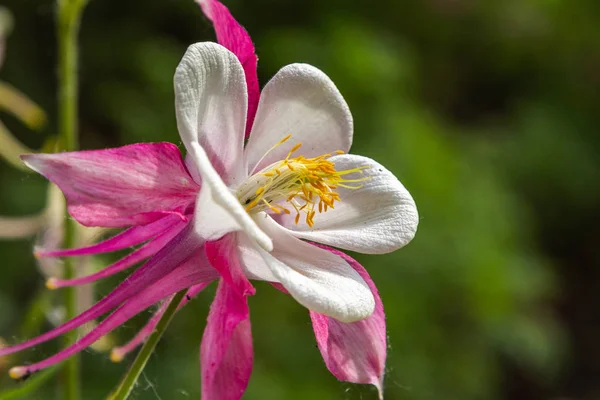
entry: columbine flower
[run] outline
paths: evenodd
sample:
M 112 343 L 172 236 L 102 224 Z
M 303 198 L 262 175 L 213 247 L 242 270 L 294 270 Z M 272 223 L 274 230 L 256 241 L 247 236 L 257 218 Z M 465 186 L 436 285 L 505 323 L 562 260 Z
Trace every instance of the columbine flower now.
M 35 339 L 0 351 L 3 355 L 44 342 L 116 308 L 114 312 L 76 344 L 39 363 L 11 369 L 12 377 L 20 377 L 54 364 L 84 348 L 146 308 L 188 287 L 188 295 L 181 305 L 218 277 L 219 283 L 201 345 L 202 399 L 240 399 L 248 383 L 253 355 L 247 296 L 255 293 L 249 279 L 264 280 L 290 295 L 310 310 L 317 341 L 328 368 L 338 379 L 360 383 L 372 383 L 381 389 L 386 350 L 384 313 L 376 288 L 363 267 L 348 256 L 327 246 L 373 254 L 394 251 L 412 240 L 419 220 L 413 199 L 391 172 L 369 158 L 346 154 L 352 142 L 352 118 L 344 100 L 331 80 L 317 68 L 299 63 L 282 68 L 260 93 L 254 91 L 256 57 L 249 37 L 219 2 L 200 2 L 206 15 L 214 22 L 219 41 L 231 50 L 211 42 L 191 45 L 177 69 L 175 79 L 177 125 L 188 154 L 185 164 L 175 146 L 164 143 L 131 145 L 116 149 L 48 155 L 24 156 L 24 162 L 57 184 L 66 195 L 70 214 L 83 224 L 131 228 L 105 242 L 82 249 L 37 252 L 41 256 L 66 256 L 111 251 L 148 241 L 146 245 L 99 273 L 76 281 L 49 280 L 50 287 L 87 283 L 119 271 L 151 256 L 150 260 L 134 272 L 109 295 L 75 319 Z M 114 351 L 111 358 L 118 360 L 148 336 L 164 308 L 160 308 L 145 328 L 128 344 Z M 243 141 L 250 127 L 247 145 Z

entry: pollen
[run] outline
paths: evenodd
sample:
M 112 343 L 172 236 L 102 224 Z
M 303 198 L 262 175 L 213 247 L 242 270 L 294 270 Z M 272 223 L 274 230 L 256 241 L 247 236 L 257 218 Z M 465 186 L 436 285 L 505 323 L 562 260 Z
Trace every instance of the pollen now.
M 360 189 L 362 185 L 369 177 L 360 176 L 356 178 L 349 179 L 347 175 L 358 173 L 362 175 L 367 166 L 338 171 L 333 162 L 329 160 L 333 154 L 330 153 L 311 158 L 307 158 L 301 155 L 294 155 L 301 149 L 302 143 L 297 143 L 289 151 L 285 159 L 272 164 L 248 178 L 239 188 L 236 194 L 248 213 L 264 211 L 275 213 L 296 214 L 294 220 L 297 225 L 302 217 L 309 227 L 314 227 L 314 219 L 317 213 L 321 214 L 335 208 L 335 203 L 341 201 L 340 195 L 336 190 L 341 187 L 348 189 Z M 263 158 L 272 150 L 290 139 L 290 134 L 269 149 Z M 339 149 L 335 154 L 344 154 Z

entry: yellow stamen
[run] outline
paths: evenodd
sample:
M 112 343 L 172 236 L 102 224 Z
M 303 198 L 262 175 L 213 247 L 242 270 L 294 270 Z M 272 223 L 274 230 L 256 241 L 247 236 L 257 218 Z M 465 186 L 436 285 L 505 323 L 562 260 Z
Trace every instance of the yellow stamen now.
M 297 143 L 297 144 L 293 146 L 294 147 L 290 150 L 289 154 L 291 155 L 292 154 L 299 149 L 302 145 L 302 143 Z
M 279 209 L 271 205 L 265 200 L 263 198 L 263 203 L 271 210 L 277 214 L 279 214 L 282 212 Z
M 256 164 L 256 165 L 260 164 L 265 157 L 273 150 L 279 146 L 284 143 L 292 137 L 292 136 L 293 135 L 289 134 L 283 138 L 268 150 L 267 151 Z
M 292 136 L 293 135 L 289 134 L 286 136 L 275 145 L 274 147 L 278 147 L 277 146 L 282 144 L 291 138 Z
M 351 174 L 362 174 L 366 166 L 340 171 L 336 170 L 335 165 L 330 159 L 330 153 L 311 158 L 301 156 L 291 157 L 301 147 L 302 143 L 296 143 L 290 150 L 285 159 L 274 163 L 253 175 L 237 189 L 237 196 L 248 212 L 270 211 L 276 214 L 292 214 L 282 203 L 288 203 L 296 211 L 295 224 L 299 223 L 301 213 L 305 213 L 305 221 L 310 227 L 314 227 L 314 218 L 317 212 L 322 213 L 334 208 L 335 202 L 341 201 L 340 196 L 335 190 L 340 187 L 347 189 L 358 189 L 362 187 L 361 183 L 371 178 L 367 176 L 354 176 L 350 178 L 345 177 Z M 268 151 L 267 154 L 275 148 L 290 139 L 291 135 L 287 135 Z M 335 154 L 343 154 L 343 151 L 336 151 Z

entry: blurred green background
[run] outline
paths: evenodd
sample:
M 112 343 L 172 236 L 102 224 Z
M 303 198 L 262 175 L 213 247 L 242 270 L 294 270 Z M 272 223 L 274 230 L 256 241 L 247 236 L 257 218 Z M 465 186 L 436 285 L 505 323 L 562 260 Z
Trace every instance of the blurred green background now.
M 352 0 L 232 0 L 224 2 L 254 38 L 259 58 L 259 76 L 263 85 L 283 64 L 306 62 L 325 70 L 345 96 L 355 117 L 355 152 L 374 158 L 394 171 L 415 197 L 422 218 L 414 242 L 396 253 L 382 256 L 357 256 L 377 283 L 387 311 L 389 344 L 385 391 L 390 400 L 561 399 L 600 399 L 600 250 L 600 3 L 596 0 Z M 92 0 L 85 12 L 81 35 L 81 140 L 83 148 L 101 148 L 142 141 L 170 141 L 180 144 L 175 124 L 172 84 L 174 70 L 189 43 L 214 39 L 213 29 L 192 0 Z M 377 399 L 371 387 L 341 383 L 328 373 L 317 350 L 307 311 L 286 296 L 263 284 L 257 284 L 258 294 L 250 300 L 255 348 L 255 368 L 245 399 Z M 0 77 L 25 92 L 49 113 L 49 125 L 40 133 L 32 133 L 7 113 L 0 116 L 5 124 L 26 144 L 37 149 L 56 129 L 56 60 L 52 1 L 0 0 L 14 14 L 15 28 L 7 43 L 8 55 Z M 198 348 L 214 287 L 178 314 L 146 370 L 135 393 L 135 399 L 199 399 Z M 34 239 L 1 242 L 0 335 L 12 343 L 50 327 L 43 317 L 25 317 L 38 293 L 44 291 L 42 277 L 31 254 Z M 43 208 L 46 181 L 3 164 L 0 168 L 0 215 L 25 215 Z M 103 399 L 119 380 L 132 357 L 117 365 L 110 362 L 107 354 L 88 351 L 84 354 L 84 399 Z M 10 363 L 38 360 L 56 350 L 59 342 L 11 357 Z M 125 342 L 150 314 L 146 313 L 119 330 L 113 340 Z M 52 399 L 57 387 L 52 382 L 28 399 Z M 109 292 L 115 280 L 96 286 L 98 296 Z M 16 387 L 3 376 L 0 388 Z M 34 328 L 23 334 L 26 320 Z

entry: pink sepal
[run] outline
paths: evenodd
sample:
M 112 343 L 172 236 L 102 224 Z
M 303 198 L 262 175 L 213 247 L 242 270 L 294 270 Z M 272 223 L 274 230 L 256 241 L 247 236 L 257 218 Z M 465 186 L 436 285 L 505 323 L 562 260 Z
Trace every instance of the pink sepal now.
M 260 94 L 257 72 L 257 63 L 258 59 L 255 53 L 255 49 L 251 39 L 248 33 L 235 19 L 227 8 L 217 0 L 195 0 L 201 7 L 206 17 L 212 21 L 216 34 L 218 43 L 226 48 L 236 55 L 243 67 L 245 74 L 248 93 L 248 109 L 246 127 L 246 136 L 248 136 L 252 127 L 258 105 Z
M 253 351 L 249 311 L 246 296 L 242 296 L 228 283 L 221 279 L 208 318 L 201 345 L 201 360 L 202 400 L 239 400 L 245 392 L 252 371 Z
M 178 215 L 181 219 L 185 219 L 185 213 L 195 200 L 199 187 L 188 173 L 178 148 L 170 143 L 141 143 L 110 149 L 51 154 L 31 154 L 21 156 L 22 160 L 31 168 L 43 175 L 58 186 L 66 197 L 70 213 L 77 221 L 86 226 L 119 227 L 147 224 L 170 214 Z
M 240 295 L 245 296 L 255 294 L 255 289 L 249 281 L 241 268 L 239 257 L 237 253 L 236 234 L 232 233 L 225 236 L 219 240 L 205 243 L 206 254 L 209 262 L 219 273 L 227 283 L 233 286 Z
M 357 271 L 369 286 L 375 299 L 376 305 L 374 313 L 366 319 L 352 323 L 343 323 L 329 317 L 314 312 L 310 312 L 317 343 L 327 367 L 334 376 L 340 380 L 354 383 L 371 384 L 375 385 L 379 391 L 380 398 L 383 398 L 383 380 L 387 348 L 385 315 L 382 302 L 377 289 L 374 283 L 364 268 L 355 260 L 344 253 L 326 246 L 314 244 L 318 247 L 326 249 L 343 258 Z

